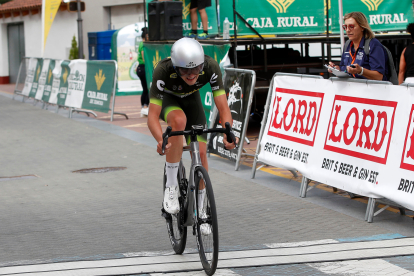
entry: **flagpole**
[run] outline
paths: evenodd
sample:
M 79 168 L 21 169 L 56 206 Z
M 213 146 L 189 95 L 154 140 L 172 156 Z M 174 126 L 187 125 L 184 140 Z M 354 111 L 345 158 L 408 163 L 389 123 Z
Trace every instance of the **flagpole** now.
M 45 39 L 45 14 L 46 0 L 42 0 L 42 31 L 41 52 L 41 57 L 44 57 Z

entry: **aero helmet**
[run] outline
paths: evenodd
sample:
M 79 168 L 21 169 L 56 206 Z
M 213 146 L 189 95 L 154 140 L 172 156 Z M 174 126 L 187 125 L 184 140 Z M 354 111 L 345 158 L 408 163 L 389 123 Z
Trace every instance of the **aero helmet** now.
M 194 72 L 198 69 L 198 73 L 202 71 L 204 63 L 204 53 L 203 48 L 199 42 L 193 39 L 184 37 L 176 41 L 173 45 L 171 49 L 171 57 L 172 63 L 176 71 L 181 75 L 186 72 Z M 185 69 L 195 68 L 193 70 L 185 70 Z

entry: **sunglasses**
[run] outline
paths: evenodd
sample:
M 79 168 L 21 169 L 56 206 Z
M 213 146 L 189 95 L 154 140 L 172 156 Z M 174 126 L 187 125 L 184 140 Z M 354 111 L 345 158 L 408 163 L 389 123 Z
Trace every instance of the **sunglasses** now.
M 347 29 L 352 30 L 355 28 L 355 25 L 351 24 L 346 25 L 345 23 L 344 25 L 342 25 L 343 30 L 345 30 L 346 32 Z
M 192 68 L 176 67 L 177 70 L 176 70 L 179 74 L 180 76 L 193 74 L 197 75 L 201 73 L 203 69 L 204 65 L 204 63 L 201 64 L 197 66 Z

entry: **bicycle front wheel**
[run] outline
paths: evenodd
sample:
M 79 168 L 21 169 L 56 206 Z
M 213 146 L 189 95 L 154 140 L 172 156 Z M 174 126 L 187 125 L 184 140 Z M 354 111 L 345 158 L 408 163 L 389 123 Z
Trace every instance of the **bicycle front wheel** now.
M 187 232 L 187 227 L 183 226 L 185 218 L 184 217 L 184 199 L 187 187 L 187 184 L 185 178 L 185 169 L 181 160 L 179 170 L 177 176 L 179 185 L 180 195 L 179 199 L 180 207 L 180 212 L 177 214 L 170 214 L 164 211 L 164 216 L 166 220 L 168 234 L 174 251 L 177 254 L 182 254 L 184 251 L 186 246 Z M 166 186 L 166 172 L 164 167 L 163 191 L 165 190 Z
M 207 275 L 213 275 L 215 272 L 217 267 L 219 242 L 217 217 L 215 201 L 211 182 L 207 172 L 204 167 L 197 167 L 194 172 L 194 183 L 196 187 L 196 203 L 197 213 L 196 232 L 199 255 L 204 269 Z M 199 190 L 202 190 L 205 189 L 205 195 L 201 203 L 199 194 Z

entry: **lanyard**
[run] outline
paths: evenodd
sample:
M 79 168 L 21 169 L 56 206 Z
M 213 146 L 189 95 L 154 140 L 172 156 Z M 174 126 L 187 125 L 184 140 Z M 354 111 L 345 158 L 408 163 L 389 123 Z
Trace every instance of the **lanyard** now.
M 349 53 L 352 58 L 352 60 L 351 64 L 354 64 L 357 54 L 357 53 L 359 49 L 360 48 L 356 48 L 358 49 L 356 50 L 354 55 L 352 55 L 352 51 L 351 50 L 353 46 L 353 41 L 351 41 L 350 46 Z M 354 78 L 355 76 L 355 74 L 351 74 L 353 75 Z

